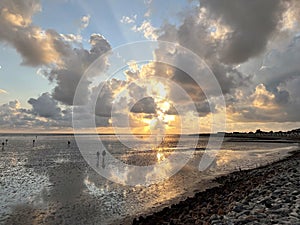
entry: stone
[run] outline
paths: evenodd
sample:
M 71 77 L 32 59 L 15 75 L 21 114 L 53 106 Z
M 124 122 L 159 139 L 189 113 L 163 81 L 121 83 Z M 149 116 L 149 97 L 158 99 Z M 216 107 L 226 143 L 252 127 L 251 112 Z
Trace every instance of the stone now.
M 241 205 L 238 205 L 234 207 L 233 210 L 234 212 L 239 213 L 243 211 L 244 209 L 245 208 Z
M 214 214 L 210 217 L 210 221 L 217 220 L 219 219 L 217 215 L 215 214 Z

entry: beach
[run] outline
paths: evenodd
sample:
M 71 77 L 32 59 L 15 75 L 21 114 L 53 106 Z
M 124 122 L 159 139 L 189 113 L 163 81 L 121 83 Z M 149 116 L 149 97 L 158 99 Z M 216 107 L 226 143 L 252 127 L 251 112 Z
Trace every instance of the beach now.
M 172 206 L 152 215 L 145 217 L 134 219 L 133 224 L 212 224 L 288 224 L 300 224 L 300 154 L 299 150 L 294 152 L 286 158 L 281 160 L 259 168 L 248 170 L 235 172 L 226 176 L 222 176 L 216 179 L 220 186 L 195 194 L 195 196 Z
M 74 139 L 69 135 L 47 135 L 41 136 L 23 135 L 5 136 L 8 143 L 1 152 L 0 163 L 0 224 L 101 224 L 185 224 L 203 224 L 207 223 L 224 224 L 247 217 L 258 214 L 254 211 L 259 210 L 267 215 L 271 212 L 264 208 L 260 209 L 253 207 L 259 201 L 263 201 L 264 194 L 260 194 L 260 188 L 255 193 L 256 198 L 252 197 L 248 199 L 249 206 L 243 202 L 252 190 L 262 184 L 268 179 L 280 177 L 281 171 L 292 168 L 298 169 L 292 162 L 298 163 L 298 155 L 289 156 L 291 151 L 296 150 L 299 145 L 295 142 L 279 141 L 275 143 L 269 142 L 240 140 L 236 142 L 231 138 L 225 140 L 211 168 L 203 172 L 198 171 L 199 159 L 204 154 L 202 149 L 207 142 L 207 137 L 202 137 L 199 141 L 193 159 L 178 173 L 162 182 L 148 186 L 126 186 L 112 182 L 99 175 L 86 163 L 79 150 Z M 138 149 L 128 150 L 122 147 L 114 136 L 102 136 L 103 141 L 107 142 L 108 150 L 125 162 L 136 164 L 141 164 L 158 161 L 157 152 L 148 149 L 148 143 Z M 170 135 L 167 143 L 159 153 L 167 158 L 171 151 L 175 154 L 184 154 L 189 147 L 190 137 L 185 136 L 183 145 L 176 149 L 171 145 L 177 139 Z M 82 136 L 83 139 L 92 145 L 98 136 Z M 277 206 L 280 210 L 285 207 L 289 208 L 298 204 L 292 202 L 287 206 L 279 202 Z M 102 163 L 102 159 L 97 161 L 96 149 L 91 156 L 95 159 L 96 166 Z M 287 189 L 290 194 L 300 185 Z M 290 213 L 299 213 L 294 207 Z M 32 139 L 37 139 L 33 147 Z M 279 182 L 278 187 L 282 186 L 284 182 Z M 288 177 L 282 172 L 284 178 Z M 266 192 L 270 192 L 266 186 Z M 284 221 L 292 221 L 290 218 Z M 139 218 L 142 215 L 145 219 Z M 104 162 L 109 165 L 108 161 Z

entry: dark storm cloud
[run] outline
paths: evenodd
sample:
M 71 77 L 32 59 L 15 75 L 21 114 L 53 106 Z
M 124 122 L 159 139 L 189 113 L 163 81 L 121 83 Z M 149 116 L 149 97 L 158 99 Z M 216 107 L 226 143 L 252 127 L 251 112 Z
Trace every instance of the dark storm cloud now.
M 268 42 L 273 34 L 278 30 L 278 25 L 282 18 L 282 15 L 287 6 L 283 0 L 226 0 L 227 1 L 219 0 L 201 0 L 201 7 L 202 7 L 208 10 L 209 18 L 217 21 L 221 21 L 221 24 L 227 26 L 232 30 L 221 45 L 220 51 L 221 60 L 226 63 L 231 64 L 236 64 L 244 62 L 250 58 L 256 56 L 264 51 Z

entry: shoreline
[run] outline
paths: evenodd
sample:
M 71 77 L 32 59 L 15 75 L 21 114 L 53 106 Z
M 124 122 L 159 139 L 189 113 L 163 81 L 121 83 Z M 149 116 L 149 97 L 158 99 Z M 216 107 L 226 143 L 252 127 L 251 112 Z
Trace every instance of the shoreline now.
M 295 182 L 300 182 L 300 149 L 290 152 L 290 155 L 278 161 L 259 167 L 253 169 L 238 171 L 215 178 L 214 181 L 221 185 L 195 194 L 194 197 L 190 197 L 183 201 L 172 205 L 150 215 L 145 215 L 131 220 L 133 225 L 140 224 L 215 224 L 245 224 L 257 221 L 261 224 L 264 219 L 269 220 L 268 215 L 275 217 L 272 213 L 280 213 L 280 210 L 285 212 L 282 214 L 289 216 L 292 214 L 291 219 L 298 224 L 300 224 L 300 220 L 298 208 L 290 213 L 281 209 L 280 205 L 273 203 L 273 198 L 280 202 L 281 195 L 275 196 L 268 201 L 267 200 L 273 191 L 280 193 L 278 190 L 270 190 L 270 193 L 262 187 L 274 183 L 279 187 L 282 184 L 276 180 L 278 176 L 282 179 L 292 172 L 296 174 L 289 183 L 295 179 Z M 300 206 L 300 190 L 297 194 L 299 187 L 294 190 L 294 194 L 297 201 L 297 207 Z M 250 204 L 252 200 L 257 198 L 262 200 L 257 204 Z M 257 211 L 250 212 L 255 206 L 260 205 Z M 248 205 L 252 209 L 250 210 L 247 209 Z M 296 164 L 299 168 L 294 168 Z M 289 222 L 286 219 L 282 221 Z M 261 218 L 257 218 L 258 214 Z M 255 196 L 253 198 L 253 191 Z

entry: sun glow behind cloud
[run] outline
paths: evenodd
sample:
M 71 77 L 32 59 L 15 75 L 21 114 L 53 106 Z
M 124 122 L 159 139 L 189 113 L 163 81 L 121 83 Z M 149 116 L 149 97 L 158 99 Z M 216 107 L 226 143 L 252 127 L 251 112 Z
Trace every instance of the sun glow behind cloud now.
M 180 131 L 180 125 L 179 123 L 180 119 L 178 119 L 179 115 L 169 115 L 168 112 L 172 104 L 169 101 L 167 97 L 168 95 L 168 88 L 161 81 L 157 81 L 154 77 L 154 79 L 147 80 L 150 82 L 146 84 L 145 83 L 146 93 L 152 97 L 156 106 L 155 113 L 149 114 L 144 114 L 141 116 L 134 115 L 130 118 L 134 118 L 137 120 L 134 124 L 137 126 L 133 129 L 133 133 L 137 133 L 137 130 L 142 133 L 151 134 L 157 134 L 172 133 L 176 133 Z M 144 128 L 138 129 L 139 125 Z

